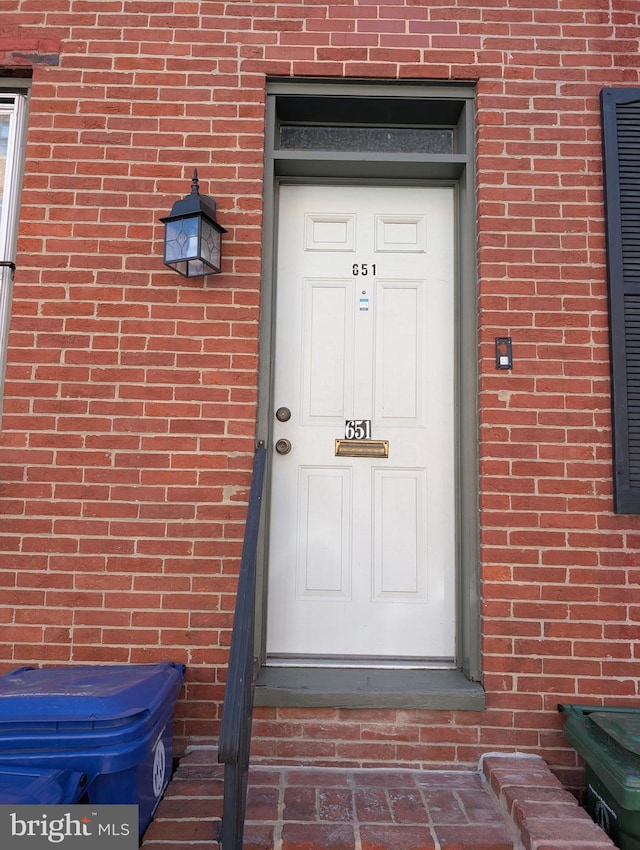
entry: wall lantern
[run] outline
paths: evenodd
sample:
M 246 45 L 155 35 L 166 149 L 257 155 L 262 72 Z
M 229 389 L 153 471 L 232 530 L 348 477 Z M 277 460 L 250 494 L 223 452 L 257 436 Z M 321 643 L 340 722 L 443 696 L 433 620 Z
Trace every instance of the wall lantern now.
M 194 168 L 190 194 L 174 203 L 169 215 L 160 219 L 165 224 L 164 239 L 164 263 L 188 278 L 221 273 L 221 260 L 222 234 L 227 232 L 216 220 L 216 201 L 208 196 L 199 194 L 198 173 Z

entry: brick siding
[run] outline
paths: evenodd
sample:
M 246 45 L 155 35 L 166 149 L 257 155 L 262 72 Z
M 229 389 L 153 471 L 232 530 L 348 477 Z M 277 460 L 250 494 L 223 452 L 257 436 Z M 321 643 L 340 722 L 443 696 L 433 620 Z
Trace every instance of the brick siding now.
M 477 144 L 483 665 L 487 712 L 259 709 L 255 725 L 255 753 L 266 758 L 348 764 L 472 765 L 487 748 L 538 752 L 559 768 L 576 764 L 561 735 L 557 701 L 638 702 L 639 518 L 612 515 L 611 438 L 599 88 L 639 84 L 640 13 L 634 0 L 370 0 L 263 2 L 143 0 L 0 0 L 0 70 L 33 72 L 33 80 L 0 457 L 1 666 L 171 660 L 187 663 L 187 685 L 176 715 L 179 742 L 217 735 L 255 429 L 260 278 L 265 77 L 285 76 L 477 82 Z M 186 191 L 195 165 L 204 191 L 214 195 L 227 233 L 222 277 L 186 282 L 162 267 L 160 217 Z M 494 370 L 494 336 L 512 335 L 516 367 L 508 373 Z

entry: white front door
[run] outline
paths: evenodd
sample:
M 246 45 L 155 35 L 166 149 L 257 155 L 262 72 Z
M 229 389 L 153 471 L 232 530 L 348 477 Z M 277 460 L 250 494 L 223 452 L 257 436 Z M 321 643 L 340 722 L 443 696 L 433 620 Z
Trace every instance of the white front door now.
M 271 484 L 268 578 L 267 663 L 388 663 L 452 662 L 455 653 L 454 384 L 453 189 L 446 187 L 403 187 L 282 185 L 278 228 L 274 407 L 274 443 L 284 454 L 274 451 Z M 370 438 L 338 444 L 348 436 Z M 346 422 L 360 423 L 349 431 Z M 381 458 L 386 443 L 389 455 Z

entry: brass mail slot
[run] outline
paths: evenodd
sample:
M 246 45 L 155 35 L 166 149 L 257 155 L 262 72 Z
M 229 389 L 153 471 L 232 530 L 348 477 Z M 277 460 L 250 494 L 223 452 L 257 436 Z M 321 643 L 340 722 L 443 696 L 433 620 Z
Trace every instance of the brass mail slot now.
M 342 457 L 361 457 L 388 458 L 389 440 L 379 440 L 367 439 L 359 440 L 335 439 L 335 456 Z

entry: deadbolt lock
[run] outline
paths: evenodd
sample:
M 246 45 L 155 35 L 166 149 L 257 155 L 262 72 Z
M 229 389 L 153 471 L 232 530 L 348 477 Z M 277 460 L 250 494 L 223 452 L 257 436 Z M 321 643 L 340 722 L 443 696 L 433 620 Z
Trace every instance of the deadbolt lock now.
M 275 415 L 277 420 L 281 422 L 285 422 L 290 420 L 291 416 L 291 412 L 289 408 L 285 407 L 281 407 L 277 409 Z

